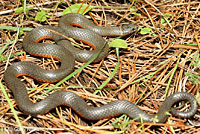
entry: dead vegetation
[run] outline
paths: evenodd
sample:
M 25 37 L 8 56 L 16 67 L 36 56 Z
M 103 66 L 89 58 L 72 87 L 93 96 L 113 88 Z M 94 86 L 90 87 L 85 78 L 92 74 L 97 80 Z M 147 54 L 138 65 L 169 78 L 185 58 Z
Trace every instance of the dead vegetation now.
M 139 0 L 133 3 L 127 0 L 120 2 L 116 0 L 99 1 L 95 0 L 90 5 L 97 6 L 101 8 L 94 8 L 85 15 L 89 17 L 93 15 L 93 20 L 99 24 L 97 25 L 110 26 L 132 23 L 136 24 L 141 27 L 139 33 L 135 33 L 122 38 L 127 42 L 128 47 L 124 49 L 119 49 L 120 65 L 117 72 L 105 87 L 95 95 L 93 93 L 109 78 L 117 64 L 117 58 L 115 49 L 111 48 L 108 56 L 100 62 L 91 64 L 78 73 L 73 77 L 61 84 L 57 89 L 61 88 L 70 91 L 74 92 L 85 99 L 89 105 L 100 106 L 115 100 L 119 100 L 124 99 L 136 103 L 141 109 L 150 114 L 155 114 L 167 95 L 167 96 L 176 92 L 185 91 L 197 96 L 199 92 L 199 64 L 200 15 L 200 2 L 197 0 L 179 0 L 175 1 L 169 0 L 162 1 L 156 0 Z M 200 108 L 193 118 L 189 119 L 181 119 L 172 115 L 166 123 L 143 123 L 135 122 L 125 116 L 118 121 L 116 121 L 120 116 L 109 119 L 105 119 L 97 121 L 91 121 L 83 119 L 71 109 L 65 106 L 60 106 L 46 114 L 34 117 L 23 114 L 16 106 L 12 93 L 7 88 L 3 78 L 4 72 L 8 66 L 15 62 L 22 60 L 31 61 L 47 69 L 54 69 L 58 67 L 53 59 L 40 58 L 32 56 L 25 52 L 22 47 L 23 36 L 30 30 L 25 29 L 20 30 L 16 27 L 33 28 L 43 25 L 57 25 L 62 13 L 64 9 L 77 2 L 64 1 L 60 3 L 57 1 L 49 1 L 45 0 L 41 1 L 33 0 L 26 3 L 27 8 L 33 7 L 25 16 L 24 12 L 20 13 L 15 13 L 16 9 L 23 7 L 23 3 L 19 1 L 10 1 L 2 0 L 0 3 L 0 39 L 0 50 L 1 54 L 0 69 L 0 74 L 1 82 L 6 90 L 11 102 L 15 107 L 16 113 L 26 133 L 59 133 L 63 132 L 78 133 L 103 133 L 107 132 L 124 133 L 188 133 L 200 133 Z M 0 127 L 2 132 L 20 133 L 18 125 L 12 113 L 2 90 L 0 90 L 1 97 L 0 102 Z M 21 78 L 29 89 L 31 98 L 34 102 L 46 97 L 40 95 L 56 84 L 42 84 L 28 77 Z M 40 22 L 34 19 L 37 13 L 43 9 L 47 12 L 49 16 L 44 22 Z M 85 63 L 76 62 L 75 70 L 81 67 Z M 84 1 L 85 5 L 91 2 Z M 109 38 L 105 37 L 106 41 Z

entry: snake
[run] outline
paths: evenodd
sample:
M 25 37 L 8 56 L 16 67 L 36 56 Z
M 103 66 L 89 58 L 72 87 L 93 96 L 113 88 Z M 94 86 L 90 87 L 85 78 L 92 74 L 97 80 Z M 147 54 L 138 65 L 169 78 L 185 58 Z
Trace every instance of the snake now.
M 173 115 L 184 118 L 191 118 L 196 112 L 198 107 L 195 98 L 192 94 L 185 92 L 180 92 L 173 94 L 166 98 L 159 110 L 157 114 L 148 114 L 137 107 L 136 104 L 126 100 L 121 100 L 113 101 L 105 105 L 99 107 L 89 106 L 81 97 L 74 93 L 69 91 L 59 90 L 54 92 L 44 99 L 34 104 L 29 98 L 26 87 L 19 78 L 21 76 L 28 76 L 38 81 L 51 83 L 56 82 L 66 77 L 69 73 L 73 71 L 75 60 L 80 61 L 89 61 L 100 49 L 102 50 L 96 59 L 97 61 L 105 58 L 109 51 L 109 48 L 102 36 L 123 36 L 136 31 L 137 27 L 135 24 L 126 24 L 116 27 L 105 27 L 96 25 L 90 20 L 81 14 L 71 13 L 61 17 L 58 23 L 58 26 L 51 26 L 47 25 L 36 27 L 25 35 L 22 45 L 25 51 L 32 55 L 42 57 L 53 58 L 61 62 L 60 68 L 53 70 L 46 70 L 31 62 L 25 61 L 15 62 L 7 68 L 4 74 L 4 80 L 8 87 L 12 92 L 19 108 L 22 111 L 26 114 L 31 115 L 45 114 L 59 105 L 65 105 L 71 108 L 82 117 L 89 120 L 98 120 L 106 118 L 110 118 L 122 114 L 126 114 L 137 121 L 150 122 L 165 122 L 169 115 L 168 112 L 171 112 Z M 93 50 L 83 50 L 74 46 L 64 37 L 57 33 L 60 33 L 76 40 L 81 41 L 90 46 Z M 184 101 L 189 101 L 190 107 L 188 111 L 182 112 L 172 107 L 177 103 Z M 54 40 L 55 44 L 42 42 L 42 41 L 46 39 Z

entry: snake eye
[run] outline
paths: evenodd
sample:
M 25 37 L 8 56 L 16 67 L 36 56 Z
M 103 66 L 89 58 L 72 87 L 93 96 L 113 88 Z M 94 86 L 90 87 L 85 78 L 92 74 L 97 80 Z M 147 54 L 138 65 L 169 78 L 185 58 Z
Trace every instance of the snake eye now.
M 127 25 L 122 25 L 122 31 L 124 35 L 131 34 L 129 33 L 137 32 L 139 28 L 138 27 L 137 25 L 133 24 L 125 24 Z

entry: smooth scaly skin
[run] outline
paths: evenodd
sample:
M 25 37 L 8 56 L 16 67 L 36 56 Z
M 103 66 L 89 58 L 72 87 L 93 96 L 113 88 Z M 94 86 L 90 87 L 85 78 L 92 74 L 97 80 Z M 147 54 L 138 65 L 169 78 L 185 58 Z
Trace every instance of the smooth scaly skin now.
M 83 51 L 70 45 L 65 45 L 70 52 L 72 52 L 76 60 L 81 61 L 87 61 L 94 57 L 102 47 L 103 46 L 105 41 L 104 40 L 100 35 L 115 36 L 126 35 L 134 32 L 138 30 L 138 27 L 134 24 L 132 24 L 124 25 L 120 27 L 107 27 L 97 26 L 81 14 L 72 13 L 64 16 L 59 20 L 59 26 L 62 27 L 65 32 L 65 35 L 67 35 L 71 37 L 76 39 L 83 40 L 88 43 L 94 45 L 96 49 L 92 51 Z M 101 60 L 102 58 L 106 56 L 109 50 L 108 45 L 106 44 L 103 50 L 96 60 L 97 61 Z M 85 29 L 83 29 L 74 27 L 72 27 L 71 24 L 79 25 L 80 26 Z M 66 40 L 65 40 L 58 42 L 65 44 Z
M 25 36 L 23 44 L 24 49 L 31 54 L 44 57 L 50 57 L 52 56 L 61 62 L 61 67 L 56 70 L 44 70 L 34 64 L 30 62 L 21 62 L 15 63 L 6 70 L 4 77 L 5 81 L 10 89 L 11 89 L 14 95 L 19 108 L 24 112 L 31 115 L 34 115 L 46 113 L 57 106 L 62 105 L 67 105 L 75 110 L 79 114 L 83 117 L 87 119 L 94 120 L 111 117 L 117 115 L 124 113 L 138 121 L 141 119 L 145 122 L 150 122 L 154 121 L 159 122 L 164 122 L 167 118 L 166 112 L 170 112 L 172 105 L 177 102 L 184 100 L 188 100 L 191 105 L 191 109 L 186 113 L 173 110 L 172 113 L 178 116 L 188 118 L 194 115 L 197 109 L 197 104 L 193 96 L 190 94 L 182 92 L 174 94 L 167 98 L 161 107 L 156 115 L 149 115 L 137 108 L 136 105 L 128 101 L 124 100 L 115 101 L 103 106 L 99 107 L 92 107 L 88 106 L 84 100 L 80 97 L 72 92 L 64 91 L 57 91 L 48 96 L 47 98 L 37 103 L 32 103 L 29 99 L 26 89 L 24 85 L 17 77 L 23 75 L 27 75 L 32 77 L 40 81 L 51 82 L 57 81 L 63 78 L 73 70 L 74 62 L 74 56 L 70 53 L 77 53 L 81 52 L 70 46 L 70 43 L 63 38 L 47 30 L 48 28 L 57 32 L 63 33 L 63 28 L 66 34 L 77 39 L 80 37 L 80 40 L 85 40 L 90 43 L 94 45 L 97 50 L 101 49 L 104 43 L 102 37 L 87 29 L 74 28 L 70 26 L 70 22 L 66 22 L 64 18 L 68 18 L 74 23 L 78 24 L 85 28 L 91 29 L 92 28 L 87 19 L 81 15 L 73 14 L 69 14 L 61 18 L 59 27 L 48 26 L 44 26 L 40 27 L 34 29 Z M 83 51 L 82 54 L 75 55 L 76 60 L 86 61 L 90 59 L 94 56 L 94 53 L 91 54 L 89 51 Z M 110 28 L 107 29 L 102 27 L 95 27 L 94 31 L 99 32 L 99 34 L 109 35 Z M 36 43 L 43 38 L 50 38 L 56 41 L 58 45 L 54 45 L 45 43 Z M 111 33 L 117 35 L 130 33 L 121 33 L 120 29 L 128 28 L 132 25 L 128 25 L 121 28 L 114 27 Z M 97 57 L 100 59 L 106 56 L 108 52 L 108 47 L 106 46 L 103 51 L 102 56 Z M 82 26 L 80 22 L 81 21 L 85 22 Z M 70 48 L 70 52 L 65 48 Z M 135 27 L 134 28 L 130 29 L 134 31 Z M 75 16 L 74 20 L 72 16 Z M 66 44 L 69 47 L 65 47 Z M 127 29 L 124 30 L 127 32 Z M 89 25 L 87 28 L 87 24 Z

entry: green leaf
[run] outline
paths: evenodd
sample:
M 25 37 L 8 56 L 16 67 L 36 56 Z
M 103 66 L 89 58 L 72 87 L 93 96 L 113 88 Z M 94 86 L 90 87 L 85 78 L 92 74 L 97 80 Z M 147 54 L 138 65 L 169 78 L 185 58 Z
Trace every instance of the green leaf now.
M 154 124 L 155 123 L 159 122 L 158 117 L 157 115 L 150 119 L 150 122 L 151 120 Z
M 141 14 L 140 13 L 136 13 L 138 12 L 136 11 L 131 14 L 133 14 L 137 16 L 141 17 Z M 134 8 L 130 8 L 130 12 L 135 10 Z
M 24 8 L 22 7 L 18 8 L 15 10 L 15 13 L 19 14 L 22 13 Z M 31 10 L 35 8 L 30 7 L 28 8 L 26 8 L 26 13 L 27 13 Z
M 200 56 L 199 51 L 196 51 L 191 59 L 187 60 L 190 61 L 191 61 L 190 66 L 193 66 L 194 70 L 194 72 L 190 73 L 191 72 L 187 72 L 184 74 L 188 76 L 188 80 L 193 84 L 199 84 L 200 82 L 199 83 L 200 75 L 200 74 L 198 70 L 199 70 L 200 66 L 200 61 L 199 60 Z
M 167 24 L 166 20 L 164 19 L 167 19 L 168 21 L 169 17 L 173 14 L 171 13 L 165 13 L 165 18 L 163 17 L 161 18 L 161 22 L 159 22 L 163 25 Z
M 193 46 L 197 46 L 199 44 L 195 43 L 191 43 L 189 44 L 184 44 L 186 45 Z
M 17 31 L 18 29 L 18 27 L 6 26 L 0 26 L 0 29 L 4 29 L 13 30 Z M 26 31 L 30 31 L 34 28 L 22 28 L 21 26 L 20 30 Z
M 64 10 L 62 13 L 62 15 L 64 15 L 70 13 L 77 13 L 81 5 L 82 4 L 76 4 L 72 5 Z M 88 4 L 83 4 L 79 12 L 81 15 L 82 13 L 83 12 L 85 8 L 87 8 L 83 14 L 87 13 L 89 11 L 93 8 L 93 6 L 89 6 L 87 9 Z
M 174 14 L 170 13 L 165 13 L 165 14 L 169 19 L 169 16 L 172 16 Z
M 151 32 L 152 28 L 148 27 L 144 27 L 146 28 L 141 28 L 140 34 L 144 34 L 153 33 Z
M 120 39 L 116 39 L 112 41 L 109 45 L 109 47 L 122 48 L 127 48 L 127 44 L 124 40 Z
M 42 22 L 46 21 L 48 17 L 49 18 L 50 17 L 45 10 L 41 10 L 40 12 L 37 12 L 35 19 L 36 20 Z
M 20 29 L 19 31 L 19 35 L 22 36 L 24 34 L 23 30 Z
M 191 73 L 186 72 L 185 74 L 189 77 L 188 80 L 193 84 L 198 84 L 199 82 L 199 78 L 200 78 L 199 74 Z
M 200 55 L 198 51 L 196 51 L 192 59 L 189 59 L 189 61 L 191 61 L 190 65 L 194 65 L 195 67 L 200 68 L 200 63 L 199 59 Z
M 15 11 L 15 13 L 17 13 L 18 14 L 23 12 L 23 7 L 19 7 L 21 8 L 17 8 Z
M 11 54 L 10 58 L 12 58 L 17 55 L 21 55 L 25 53 L 23 52 L 18 52 L 14 55 L 15 54 Z M 8 59 L 8 57 L 6 56 L 0 56 L 0 61 L 3 61 Z
M 117 128 L 127 126 L 127 114 L 126 116 L 125 114 L 121 116 L 112 122 L 112 126 L 116 128 L 119 127 Z M 123 123 L 119 124 L 118 123 L 123 119 L 124 120 Z
M 154 36 L 157 36 L 157 34 L 155 33 L 151 34 Z
M 166 23 L 166 21 L 162 16 L 160 24 L 161 23 L 163 25 L 167 24 Z
M 30 12 L 28 11 L 35 9 L 31 7 L 27 8 L 26 9 L 26 13 Z

